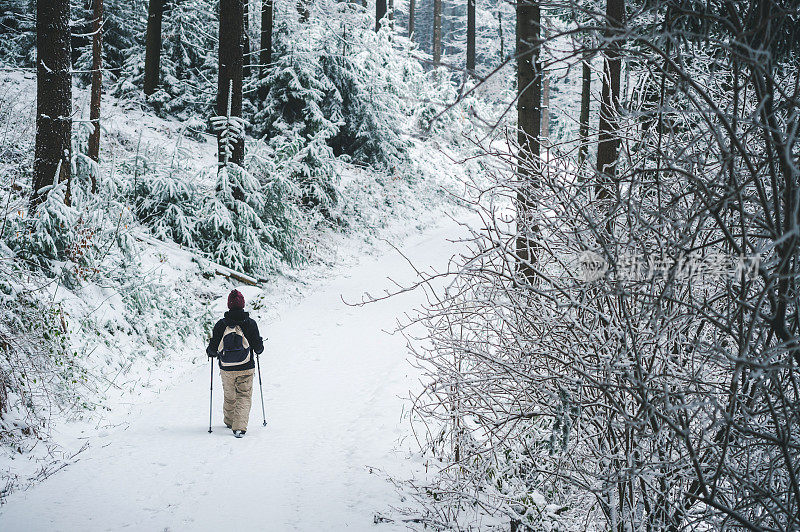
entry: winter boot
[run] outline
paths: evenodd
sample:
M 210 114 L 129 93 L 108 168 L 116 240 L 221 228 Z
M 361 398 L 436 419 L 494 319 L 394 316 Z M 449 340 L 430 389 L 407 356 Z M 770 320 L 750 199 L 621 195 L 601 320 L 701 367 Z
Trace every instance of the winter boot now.
M 246 431 L 240 430 L 235 430 L 233 431 L 236 438 L 242 438 L 245 434 Z

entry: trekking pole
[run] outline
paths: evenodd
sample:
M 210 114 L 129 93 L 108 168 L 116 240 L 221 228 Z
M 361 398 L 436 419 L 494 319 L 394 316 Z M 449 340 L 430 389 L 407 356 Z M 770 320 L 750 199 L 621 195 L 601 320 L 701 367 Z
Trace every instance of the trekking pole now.
M 256 355 L 258 371 L 259 381 L 259 385 L 261 398 L 262 410 L 263 422 L 263 426 L 267 425 L 265 414 L 265 411 L 263 395 L 263 389 L 261 377 L 260 366 L 260 356 Z
M 212 422 L 213 400 L 213 357 L 209 357 L 210 365 L 210 396 L 209 419 L 209 427 L 208 432 L 212 434 Z

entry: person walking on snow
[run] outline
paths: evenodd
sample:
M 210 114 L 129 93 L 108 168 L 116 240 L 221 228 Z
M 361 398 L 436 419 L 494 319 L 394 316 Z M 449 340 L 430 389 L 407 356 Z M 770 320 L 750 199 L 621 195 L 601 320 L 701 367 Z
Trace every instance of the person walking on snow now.
M 246 432 L 252 400 L 253 378 L 255 370 L 255 355 L 261 354 L 265 348 L 256 323 L 244 310 L 245 302 L 243 294 L 237 290 L 232 290 L 229 295 L 227 304 L 229 309 L 214 327 L 207 351 L 208 357 L 217 357 L 219 365 L 224 394 L 224 404 L 223 411 L 225 425 L 233 430 L 235 436 L 240 439 Z

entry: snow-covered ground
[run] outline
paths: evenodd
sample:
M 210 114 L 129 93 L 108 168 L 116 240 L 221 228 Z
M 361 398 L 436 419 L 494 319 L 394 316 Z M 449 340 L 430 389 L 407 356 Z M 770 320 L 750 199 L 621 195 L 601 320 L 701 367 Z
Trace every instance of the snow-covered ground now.
M 375 296 L 394 286 L 387 277 L 404 283 L 415 277 L 405 258 L 386 245 L 378 256 L 368 257 L 355 266 L 340 268 L 302 299 L 273 304 L 269 293 L 247 286 L 245 296 L 261 308 L 253 313 L 267 339 L 261 366 L 267 427 L 261 426 L 261 406 L 256 385 L 247 437 L 236 440 L 221 422 L 221 385 L 216 367 L 214 371 L 214 433 L 207 434 L 209 367 L 196 353 L 183 352 L 184 365 L 155 370 L 174 372 L 161 378 L 171 384 L 159 393 L 146 394 L 125 413 L 112 411 L 107 422 L 113 428 L 81 434 L 91 445 L 74 463 L 27 490 L 13 493 L 0 510 L 0 530 L 372 530 L 374 515 L 402 502 L 392 486 L 376 469 L 404 478 L 422 466 L 409 456 L 416 446 L 409 432 L 406 398 L 418 375 L 408 362 L 405 337 L 387 334 L 404 315 L 425 302 L 423 291 L 415 291 L 357 308 L 344 303 L 360 301 L 365 291 Z M 443 269 L 460 244 L 452 242 L 465 231 L 453 221 L 444 220 L 436 227 L 397 244 L 417 267 Z M 397 524 L 381 524 L 381 530 L 406 529 Z M 224 299 L 211 303 L 221 313 Z

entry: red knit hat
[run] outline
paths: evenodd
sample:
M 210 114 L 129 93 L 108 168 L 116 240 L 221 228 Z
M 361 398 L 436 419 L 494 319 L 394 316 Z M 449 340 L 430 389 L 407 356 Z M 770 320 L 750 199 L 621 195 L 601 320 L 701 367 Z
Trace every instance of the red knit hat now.
M 229 309 L 244 309 L 245 304 L 245 300 L 243 294 L 235 289 L 230 292 L 228 298 L 228 302 L 227 304 Z

